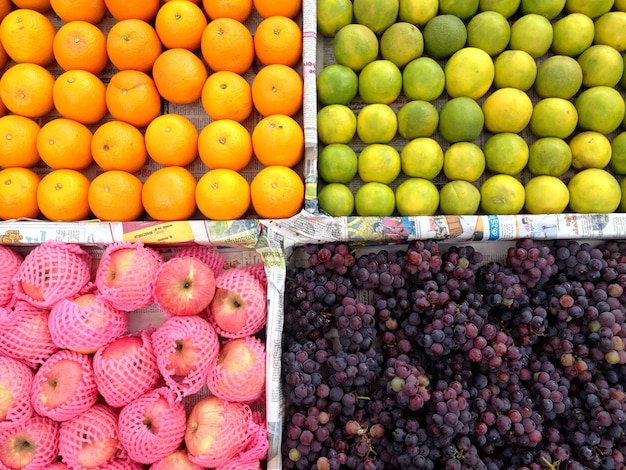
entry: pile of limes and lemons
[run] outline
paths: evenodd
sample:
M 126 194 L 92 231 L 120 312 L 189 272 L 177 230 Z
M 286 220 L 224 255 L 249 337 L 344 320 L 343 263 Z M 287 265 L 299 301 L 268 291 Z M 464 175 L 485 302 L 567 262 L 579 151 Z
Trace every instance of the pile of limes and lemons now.
M 626 129 L 624 91 L 626 87 L 626 0 L 317 0 L 318 31 L 331 44 L 334 58 L 317 73 L 318 109 L 317 126 L 320 149 L 318 158 L 319 208 L 332 216 L 362 216 L 468 214 L 560 213 L 566 211 L 582 213 L 607 213 L 626 210 Z

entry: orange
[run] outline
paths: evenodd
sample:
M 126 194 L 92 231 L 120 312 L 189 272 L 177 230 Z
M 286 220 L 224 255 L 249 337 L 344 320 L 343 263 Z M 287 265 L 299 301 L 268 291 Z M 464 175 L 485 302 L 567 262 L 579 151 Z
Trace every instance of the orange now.
M 94 160 L 98 166 L 104 170 L 121 170 L 129 172 L 136 172 L 140 170 L 146 162 L 148 157 L 143 134 L 135 127 L 127 122 L 114 120 L 105 122 L 94 131 L 91 143 L 91 151 Z
M 67 22 L 79 20 L 95 24 L 101 21 L 104 17 L 106 13 L 106 6 L 104 0 L 49 0 L 53 10 L 63 21 Z
M 246 179 L 234 170 L 222 168 L 223 169 L 213 169 L 204 174 L 199 180 L 196 189 L 196 203 L 201 213 L 210 220 L 234 220 L 242 218 L 249 208 L 251 199 L 249 184 Z
M 58 30 L 53 43 L 53 50 L 56 61 L 64 70 L 79 69 L 85 70 L 95 74 L 102 72 L 109 62 L 106 47 L 106 37 L 100 28 L 91 23 L 80 20 L 75 20 L 63 24 Z
M 301 210 L 304 200 L 304 184 L 301 177 L 295 171 L 288 167 L 277 165 L 265 167 L 255 175 L 250 185 L 251 195 L 251 202 L 254 209 L 260 217 L 269 219 L 290 217 L 296 214 Z
M 90 183 L 89 179 L 79 171 L 68 169 L 53 170 L 42 178 L 37 188 L 37 200 L 39 208 L 44 217 L 52 221 L 76 221 L 86 219 L 90 214 L 90 210 L 88 202 L 88 190 Z
M 54 169 L 69 168 L 67 169 L 81 170 L 86 169 L 93 161 L 91 150 L 92 132 L 88 127 L 77 121 L 64 118 L 58 118 L 49 121 L 42 126 L 37 137 L 37 149 L 41 158 L 50 168 Z
M 92 180 L 88 192 L 88 201 L 90 209 L 94 216 L 103 221 L 130 221 L 137 220 L 143 212 L 143 208 L 141 197 L 143 184 L 138 177 L 128 172 L 117 170 L 112 170 L 101 173 Z
M 249 16 L 252 10 L 253 3 L 252 0 L 202 0 L 204 10 L 210 19 L 225 18 L 231 18 L 241 22 L 244 22 Z
M 6 107 L 6 106 L 2 100 L 0 98 L 0 117 L 6 115 L 8 111 L 8 110 Z
M 36 142 L 40 127 L 34 120 L 23 116 L 13 114 L 9 114 L 0 118 L 0 167 L 32 167 L 40 161 L 40 157 L 37 148 Z
M 302 59 L 302 32 L 296 21 L 284 16 L 272 16 L 266 18 L 259 23 L 253 37 L 255 53 L 260 62 L 265 65 L 274 64 L 282 64 L 290 66 L 296 65 Z
M 37 203 L 37 188 L 40 181 L 40 177 L 30 169 L 15 167 L 0 170 L 0 219 L 4 220 L 22 218 L 20 217 L 33 218 L 37 217 L 40 213 Z
M 182 48 L 194 51 L 200 48 L 202 34 L 208 23 L 207 19 L 204 12 L 199 6 L 192 2 L 187 0 L 175 0 L 164 3 L 160 8 L 155 19 L 155 29 L 162 43 L 165 47 L 170 49 L 177 48 Z
M 255 125 L 252 135 L 252 142 L 254 153 L 259 161 L 265 166 L 278 165 L 292 167 L 300 162 L 304 154 L 304 132 L 301 126 L 292 117 L 285 115 L 277 114 L 265 117 Z
M 48 11 L 51 7 L 51 0 L 13 0 L 13 3 L 19 8 L 26 9 L 30 9 L 39 12 L 43 13 Z
M 154 119 L 147 127 L 144 135 L 146 147 L 149 156 L 157 163 L 164 166 L 185 166 L 194 161 L 198 154 L 198 138 L 199 132 L 192 122 L 184 116 L 170 113 L 161 115 Z
M 100 78 L 93 73 L 83 70 L 69 70 L 58 76 L 54 84 L 53 91 L 53 97 L 54 105 L 57 110 L 63 117 L 75 120 L 84 124 L 95 124 L 105 117 L 107 113 L 107 106 L 105 98 L 106 91 L 106 87 Z
M 0 68 L 3 68 L 7 63 L 9 59 L 9 57 L 1 43 L 0 44 Z
M 0 21 L 12 10 L 13 6 L 13 4 L 11 0 L 0 0 Z
M 208 168 L 213 169 L 224 168 L 236 171 L 241 171 L 250 163 L 253 153 L 251 135 L 243 125 L 236 121 L 228 119 L 222 119 L 211 122 L 200 131 L 198 142 L 199 155 L 202 161 Z
M 201 97 L 202 104 L 204 109 L 211 119 L 215 120 L 224 119 L 231 119 L 239 122 L 243 122 L 251 115 L 253 108 L 252 96 L 250 84 L 241 76 L 233 72 L 227 71 L 220 71 L 209 76 L 204 85 L 202 90 Z
M 254 60 L 254 43 L 252 35 L 246 26 L 234 19 L 228 18 L 219 18 L 209 22 L 203 32 L 201 40 L 201 53 L 208 66 L 215 72 L 224 70 L 242 74 L 249 70 Z
M 152 72 L 152 76 L 159 94 L 166 100 L 178 104 L 188 104 L 200 99 L 203 87 L 205 82 L 208 77 L 208 72 L 204 63 L 199 57 L 189 50 L 182 48 L 169 49 L 161 53 L 154 63 Z
M 160 96 L 153 79 L 145 73 L 137 70 L 121 70 L 112 76 L 106 88 L 105 100 L 110 114 L 115 118 L 129 123 L 139 128 L 145 127 L 160 114 Z
M 279 15 L 294 18 L 301 11 L 302 5 L 302 0 L 283 0 L 279 2 L 272 0 L 253 0 L 254 7 L 262 18 Z
M 111 15 L 117 20 L 119 21 L 127 19 L 139 19 L 148 22 L 152 21 L 155 17 L 159 8 L 159 0 L 141 0 L 137 1 L 119 0 L 104 0 L 106 6 Z
M 28 9 L 16 9 L 7 14 L 0 24 L 0 42 L 10 58 L 19 63 L 26 62 L 34 63 L 46 67 L 54 62 L 53 45 L 56 29 L 50 20 L 40 12 Z
M 165 221 L 180 220 L 187 220 L 196 212 L 195 191 L 197 183 L 191 172 L 183 167 L 175 166 L 160 168 L 148 176 L 144 183 L 142 190 L 142 203 L 147 213 L 152 219 Z
M 108 33 L 106 45 L 107 49 L 107 53 L 112 64 L 120 70 L 138 70 L 144 72 L 150 72 L 155 61 L 162 51 L 162 46 L 157 33 L 153 26 L 143 20 L 137 19 L 126 19 L 113 24 Z
M 280 64 L 271 64 L 262 68 L 254 78 L 251 87 L 252 97 L 255 108 L 264 116 L 275 114 L 284 114 L 292 116 L 301 109 L 303 101 L 303 91 L 304 87 L 302 77 L 293 68 Z
M 0 79 L 0 97 L 8 109 L 14 113 L 29 117 L 41 117 L 52 111 L 54 107 L 53 97 L 54 77 L 49 71 L 40 65 L 29 63 L 18 63 L 7 69 Z

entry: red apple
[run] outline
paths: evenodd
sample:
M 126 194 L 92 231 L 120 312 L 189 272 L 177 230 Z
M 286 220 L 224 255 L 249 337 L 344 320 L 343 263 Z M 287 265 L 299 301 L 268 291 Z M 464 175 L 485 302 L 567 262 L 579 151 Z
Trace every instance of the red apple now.
M 34 372 L 27 365 L 20 361 L 4 356 L 0 356 L 0 430 L 2 430 L 19 425 L 32 416 L 33 410 L 30 400 L 30 393 Z
M 269 442 L 267 432 L 267 425 L 265 415 L 262 411 L 252 411 L 251 433 L 252 437 L 246 446 L 244 450 L 237 455 L 226 464 L 220 467 L 220 470 L 261 470 L 261 461 L 267 461 L 268 456 Z
M 215 276 L 211 268 L 203 262 L 193 257 L 175 257 L 161 265 L 156 275 L 153 296 L 158 307 L 168 315 L 180 315 L 185 316 L 199 314 L 207 308 L 215 293 Z
M 0 245 L 0 266 L 4 266 L 0 273 L 0 307 L 6 307 L 10 305 L 14 298 L 12 280 L 17 272 L 20 265 L 23 260 L 22 256 L 14 250 L 9 247 L 4 245 Z
M 68 349 L 87 354 L 93 354 L 99 348 L 109 343 L 127 331 L 128 327 L 128 313 L 115 308 L 100 295 L 96 293 L 87 293 L 72 299 L 63 299 L 55 304 L 50 312 L 49 325 L 51 336 L 56 345 L 63 349 Z
M 118 434 L 118 415 L 111 407 L 101 404 L 95 404 L 86 411 L 71 419 L 61 423 L 59 434 L 59 454 L 64 462 L 71 468 L 95 468 L 105 465 L 115 457 L 120 449 Z
M 192 462 L 189 458 L 187 451 L 182 449 L 178 449 L 167 456 L 154 463 L 150 466 L 150 470 L 202 470 L 202 467 Z
M 65 421 L 75 417 L 86 411 L 96 402 L 98 393 L 90 356 L 68 350 L 60 350 L 45 361 L 35 374 L 31 390 L 31 402 L 35 411 L 39 414 L 50 418 L 56 421 Z
M 46 466 L 57 460 L 59 436 L 59 423 L 43 416 L 33 415 L 30 419 L 17 426 L 0 431 L 0 467 L 11 469 L 34 468 L 49 468 Z
M 143 330 L 134 334 L 122 336 L 96 351 L 93 358 L 93 366 L 95 379 L 99 392 L 108 404 L 116 408 L 126 405 L 151 389 L 155 388 L 161 376 L 153 350 L 150 338 L 151 332 L 147 330 Z
M 222 254 L 214 247 L 201 245 L 197 245 L 193 246 L 189 246 L 180 248 L 173 257 L 191 257 L 199 260 L 210 267 L 216 277 L 222 272 L 225 260 Z
M 122 408 L 119 417 L 119 436 L 120 442 L 131 460 L 144 464 L 151 464 L 165 457 L 179 448 L 185 433 L 186 412 L 183 404 L 178 400 L 174 391 L 168 387 L 161 387 L 152 390 L 141 396 Z

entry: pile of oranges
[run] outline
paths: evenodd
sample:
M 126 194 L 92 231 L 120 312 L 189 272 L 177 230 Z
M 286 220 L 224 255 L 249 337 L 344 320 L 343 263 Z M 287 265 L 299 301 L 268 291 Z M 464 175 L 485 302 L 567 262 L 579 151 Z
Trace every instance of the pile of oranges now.
M 301 10 L 301 0 L 141 0 L 0 0 L 0 118 L 0 219 L 43 217 L 54 221 L 75 221 L 93 217 L 106 221 L 138 221 L 145 214 L 154 220 L 186 220 L 198 213 L 211 220 L 232 220 L 244 217 L 251 209 L 261 218 L 287 218 L 300 211 L 305 196 L 302 178 L 295 169 L 304 155 L 304 132 L 297 119 L 303 103 L 303 80 L 295 68 L 302 58 L 302 32 L 295 19 Z M 207 120 L 200 125 L 184 115 L 165 111 L 164 101 L 184 106 L 197 102 L 206 113 Z M 262 168 L 249 182 L 241 173 L 256 157 Z M 197 179 L 187 167 L 198 158 L 209 170 Z M 246 24 L 253 13 L 260 17 L 253 34 Z M 142 179 L 141 170 L 148 164 L 155 169 Z M 90 179 L 85 174 L 96 165 L 95 177 Z M 58 27 L 51 19 L 55 14 L 60 20 Z

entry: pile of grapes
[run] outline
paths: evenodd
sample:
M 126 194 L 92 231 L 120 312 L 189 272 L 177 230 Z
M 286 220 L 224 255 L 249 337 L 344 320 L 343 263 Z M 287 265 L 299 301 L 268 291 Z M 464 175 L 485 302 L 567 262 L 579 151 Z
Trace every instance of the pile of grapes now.
M 487 261 L 474 245 L 459 244 L 443 250 L 436 241 L 417 241 L 376 252 L 361 247 L 360 255 L 345 243 L 329 243 L 299 247 L 308 262 L 289 266 L 287 275 L 283 351 L 283 387 L 287 413 L 282 447 L 284 469 L 442 469 L 537 470 L 622 469 L 626 448 L 626 243 L 605 240 L 596 246 L 584 241 L 558 240 L 544 243 L 520 238 L 499 261 Z

